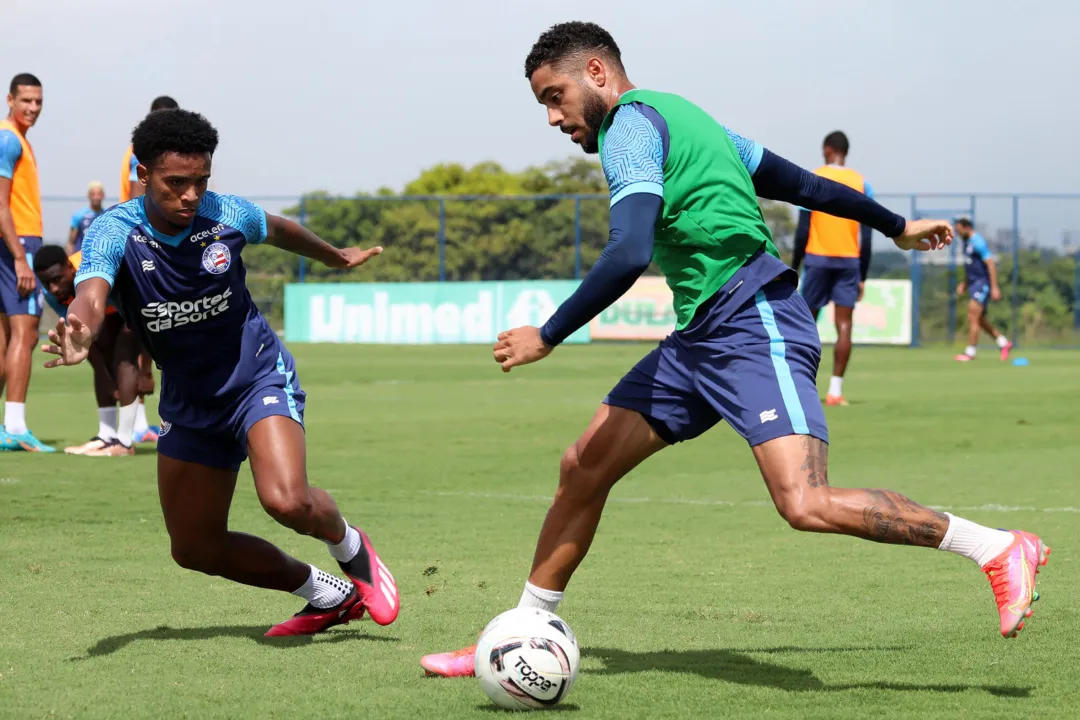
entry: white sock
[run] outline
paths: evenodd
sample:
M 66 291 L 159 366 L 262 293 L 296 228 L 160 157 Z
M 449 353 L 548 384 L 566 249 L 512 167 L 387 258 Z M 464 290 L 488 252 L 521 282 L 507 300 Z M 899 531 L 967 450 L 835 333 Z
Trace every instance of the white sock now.
M 147 432 L 149 429 L 144 402 L 142 398 L 139 398 L 138 403 L 133 430 L 141 435 Z
M 135 419 L 138 402 L 136 401 L 128 405 L 119 408 L 118 419 L 117 440 L 125 447 L 131 447 Z
M 833 376 L 830 379 L 828 394 L 832 396 L 842 396 L 842 387 L 843 377 Z
M 527 582 L 518 605 L 519 608 L 537 608 L 545 610 L 552 613 L 555 613 L 563 597 L 564 593 L 559 591 L 546 590 L 533 585 Z
M 98 407 L 99 421 L 99 428 L 97 436 L 104 440 L 108 441 L 117 438 L 118 409 L 115 405 L 108 407 Z
M 303 598 L 314 607 L 321 609 L 326 609 L 338 605 L 346 599 L 352 591 L 352 584 L 337 577 L 324 572 L 314 566 L 311 566 L 311 573 L 307 581 L 299 588 L 291 593 Z
M 25 403 L 5 402 L 4 413 L 4 425 L 7 432 L 14 435 L 20 435 L 27 432 L 27 428 L 25 420 Z
M 997 336 L 995 340 L 998 347 L 1003 349 L 1010 342 L 1003 334 Z
M 970 357 L 976 357 L 976 347 L 972 345 L 968 345 L 965 350 L 965 354 Z
M 345 536 L 341 542 L 336 545 L 328 544 L 328 548 L 331 555 L 340 562 L 348 562 L 356 556 L 362 546 L 362 540 L 358 531 L 346 522 L 346 529 Z
M 981 567 L 992 560 L 1006 550 L 1015 539 L 1012 533 L 1002 530 L 988 528 L 945 512 L 949 520 L 949 526 L 941 544 L 938 549 L 965 556 L 973 560 Z

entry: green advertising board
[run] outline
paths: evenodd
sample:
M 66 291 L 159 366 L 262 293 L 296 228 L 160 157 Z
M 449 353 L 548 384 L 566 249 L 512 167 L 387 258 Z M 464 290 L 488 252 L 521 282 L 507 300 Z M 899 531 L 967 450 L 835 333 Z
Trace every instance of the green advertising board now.
M 558 281 L 407 283 L 353 283 L 347 284 L 313 283 L 290 284 L 285 287 L 285 338 L 289 342 L 376 343 L 399 344 L 452 344 L 493 343 L 501 331 L 525 325 L 541 326 L 577 287 L 580 281 Z M 566 342 L 583 343 L 590 341 L 587 327 L 573 334 Z
M 909 345 L 912 340 L 912 289 L 910 280 L 872 280 L 865 282 L 864 296 L 856 305 L 853 319 L 852 338 L 855 344 L 886 344 Z M 837 338 L 833 314 L 833 307 L 830 303 L 818 316 L 818 331 L 823 344 L 834 344 Z

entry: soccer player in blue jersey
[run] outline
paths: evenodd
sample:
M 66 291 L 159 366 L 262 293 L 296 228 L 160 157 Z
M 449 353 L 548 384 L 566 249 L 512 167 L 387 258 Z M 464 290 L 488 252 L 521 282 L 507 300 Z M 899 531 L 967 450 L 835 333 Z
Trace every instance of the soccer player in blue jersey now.
M 582 435 L 563 453 L 558 487 L 543 524 L 519 606 L 555 612 L 575 571 L 588 552 L 613 485 L 649 457 L 676 443 L 696 438 L 723 420 L 747 442 L 778 512 L 795 530 L 843 534 L 877 542 L 937 548 L 975 560 L 988 576 L 998 604 L 1001 634 L 1010 638 L 1020 628 L 1035 598 L 1035 575 L 1048 550 L 1037 535 L 989 528 L 918 504 L 893 490 L 832 487 L 827 475 L 828 433 L 815 382 L 821 351 L 814 318 L 797 290 L 795 273 L 780 260 L 755 196 L 778 200 L 867 224 L 893 239 L 900 249 L 932 250 L 951 242 L 951 225 L 935 220 L 907 221 L 856 190 L 800 168 L 722 126 L 699 107 L 676 95 L 635 88 L 626 75 L 618 46 L 608 32 L 593 23 L 572 22 L 555 25 L 540 37 L 525 60 L 525 74 L 549 121 L 588 153 L 598 153 L 611 191 L 609 241 L 587 277 L 542 327 L 519 327 L 500 334 L 492 356 L 504 371 L 546 359 L 564 340 L 621 297 L 654 261 L 673 292 L 677 329 L 633 367 L 606 396 Z M 472 676 L 477 661 L 474 648 L 425 656 L 420 663 L 428 673 L 444 676 Z
M 966 293 L 968 297 L 968 345 L 963 353 L 956 355 L 954 359 L 961 362 L 968 362 L 975 359 L 980 330 L 985 330 L 994 340 L 1000 352 L 1000 360 L 1007 361 L 1013 345 L 1006 336 L 998 331 L 988 319 L 987 310 L 989 303 L 1001 299 L 996 262 L 984 238 L 976 232 L 970 218 L 958 218 L 956 222 L 957 233 L 962 237 L 965 260 L 965 280 L 958 284 L 956 294 L 961 297 Z
M 219 135 L 205 118 L 190 111 L 176 109 L 151 112 L 134 131 L 132 140 L 144 195 L 110 209 L 93 223 L 85 238 L 74 300 L 42 350 L 58 356 L 45 367 L 70 366 L 85 360 L 111 298 L 162 371 L 160 413 L 164 421 L 158 447 L 158 489 L 174 560 L 183 567 L 258 587 L 291 592 L 308 601 L 299 614 L 269 630 L 268 636 L 310 634 L 359 618 L 365 610 L 379 625 L 393 623 L 399 612 L 398 587 L 365 533 L 347 524 L 329 494 L 307 484 L 303 419 L 305 399 L 292 357 L 255 306 L 246 287 L 241 253 L 248 244 L 267 244 L 340 268 L 355 268 L 381 252 L 381 248 L 334 248 L 297 223 L 269 214 L 242 198 L 206 191 Z M 239 467 L 248 457 L 261 505 L 280 524 L 324 541 L 351 583 L 291 557 L 264 539 L 229 530 L 228 516 Z
M 89 184 L 87 197 L 89 205 L 76 212 L 72 217 L 67 246 L 67 255 L 72 255 L 81 250 L 83 238 L 92 223 L 103 211 L 103 203 L 105 196 L 103 185 L 98 181 L 94 181 Z

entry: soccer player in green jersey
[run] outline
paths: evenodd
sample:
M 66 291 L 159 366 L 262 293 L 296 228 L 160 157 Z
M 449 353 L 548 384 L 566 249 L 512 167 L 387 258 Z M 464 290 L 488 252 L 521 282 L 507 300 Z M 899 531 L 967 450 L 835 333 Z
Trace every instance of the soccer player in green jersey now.
M 594 24 L 574 22 L 555 25 L 538 39 L 524 65 L 535 98 L 546 108 L 548 119 L 588 153 L 599 153 L 611 191 L 609 244 L 585 279 L 542 328 L 522 327 L 501 333 L 493 355 L 504 371 L 546 358 L 567 337 L 620 297 L 654 260 L 673 292 L 677 329 L 623 377 L 604 400 L 585 432 L 562 455 L 559 487 L 545 519 L 520 605 L 555 612 L 572 575 L 588 551 L 610 490 L 616 482 L 649 456 L 675 443 L 697 437 L 723 419 L 748 442 L 779 514 L 796 530 L 844 534 L 879 542 L 934 547 L 977 561 L 989 577 L 999 609 L 1001 634 L 1009 638 L 1019 630 L 1035 598 L 1035 574 L 1050 551 L 1036 534 L 993 529 L 925 507 L 892 490 L 834 488 L 827 481 L 828 433 L 815 382 L 821 351 L 814 319 L 797 290 L 797 275 L 780 260 L 756 200 L 758 195 L 861 222 L 892 238 L 901 250 L 934 250 L 952 242 L 952 228 L 946 221 L 906 221 L 860 192 L 800 168 L 722 126 L 701 109 L 679 96 L 636 88 L 627 77 L 617 45 L 606 31 Z M 431 675 L 458 676 L 474 674 L 474 647 L 425 657 L 421 664 Z

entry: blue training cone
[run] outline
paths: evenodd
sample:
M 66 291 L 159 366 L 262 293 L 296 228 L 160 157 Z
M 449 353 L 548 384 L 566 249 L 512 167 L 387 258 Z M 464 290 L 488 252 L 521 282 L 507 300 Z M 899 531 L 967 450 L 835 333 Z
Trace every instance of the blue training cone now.
M 1020 358 L 1015 358 L 1012 362 L 1012 366 L 1023 367 L 1030 365 L 1028 359 L 1023 357 L 1018 357 Z

